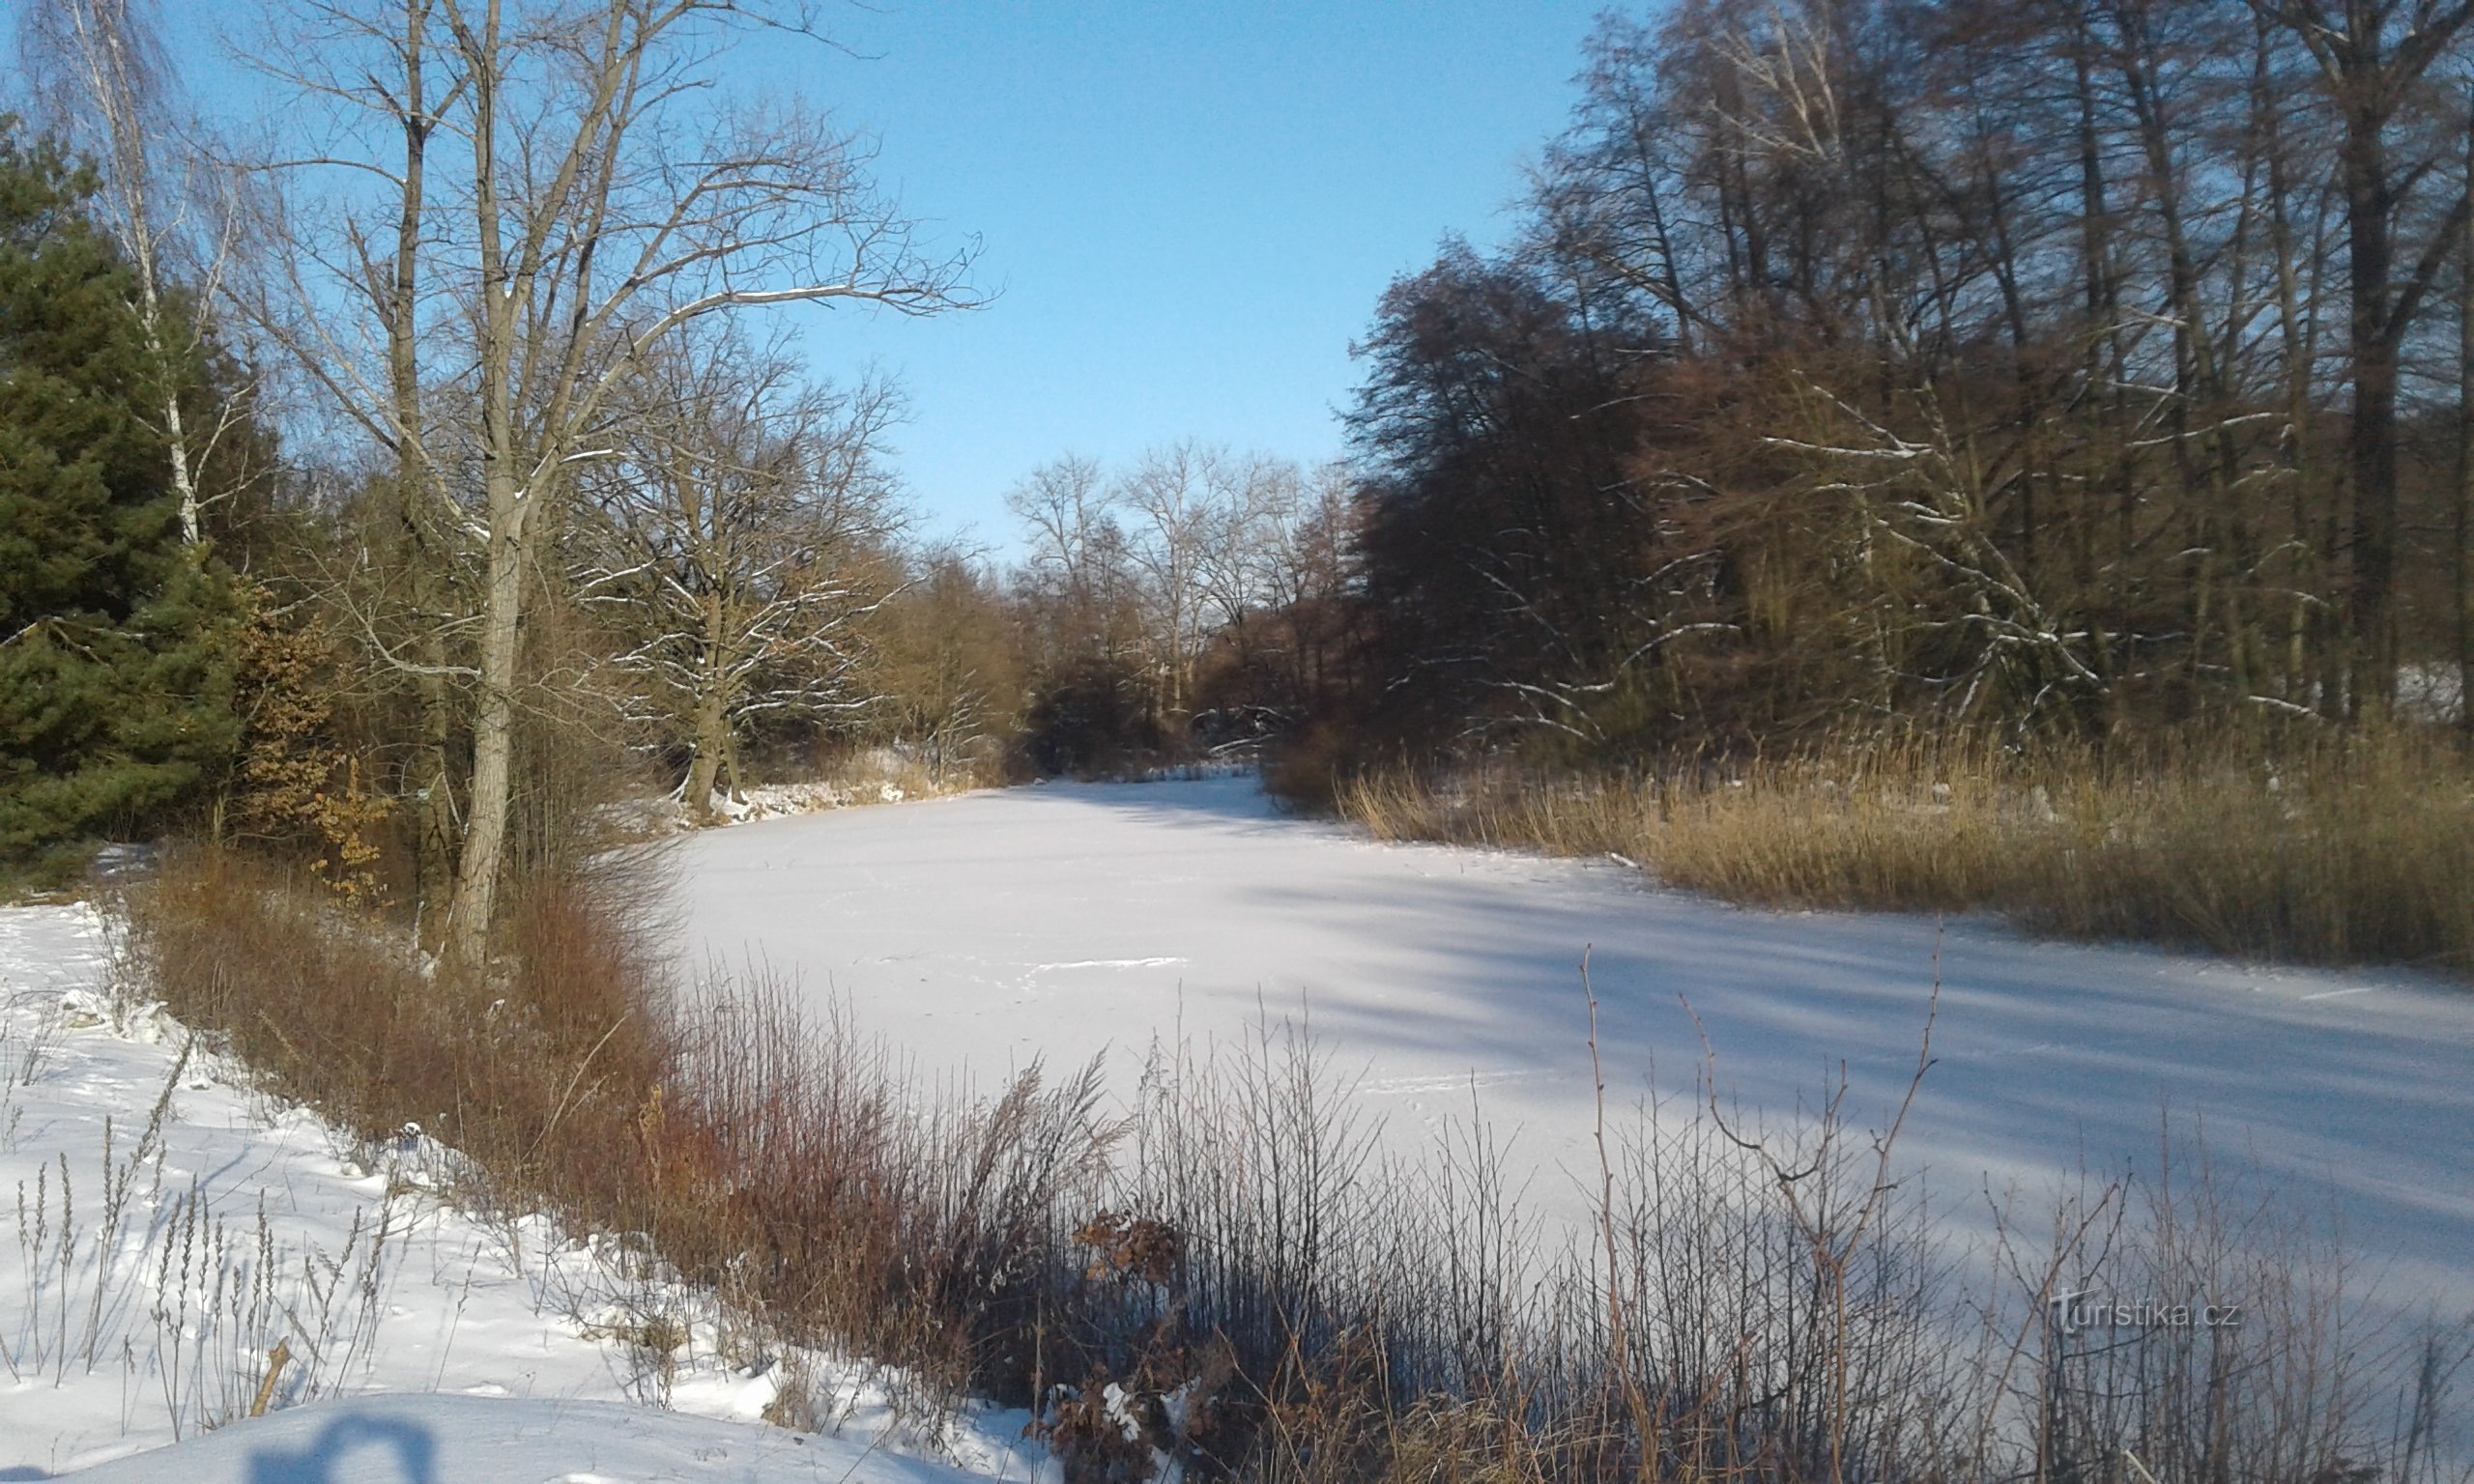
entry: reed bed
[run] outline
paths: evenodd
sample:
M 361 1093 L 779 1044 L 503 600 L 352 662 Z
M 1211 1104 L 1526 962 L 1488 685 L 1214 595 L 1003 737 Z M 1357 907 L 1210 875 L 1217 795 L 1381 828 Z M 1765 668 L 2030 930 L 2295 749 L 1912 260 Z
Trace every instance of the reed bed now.
M 1779 757 L 1682 763 L 1634 773 L 1551 774 L 1498 763 L 1447 772 L 1393 771 L 1342 780 L 1335 792 L 1338 811 L 1383 839 L 1437 841 L 1626 859 L 1674 886 L 1769 906 L 1999 912 L 2036 933 L 2193 947 L 2261 959 L 2317 964 L 2394 963 L 2474 977 L 2474 771 L 2451 741 L 2402 730 L 2325 738 L 2271 749 L 2242 737 L 2190 736 L 2132 751 L 2047 745 L 2028 752 L 1964 736 L 1839 737 Z

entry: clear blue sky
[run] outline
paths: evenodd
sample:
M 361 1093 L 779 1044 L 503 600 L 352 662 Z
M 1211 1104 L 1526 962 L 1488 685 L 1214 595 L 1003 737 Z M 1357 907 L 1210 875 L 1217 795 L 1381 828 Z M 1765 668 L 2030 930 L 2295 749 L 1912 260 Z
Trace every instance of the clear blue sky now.
M 976 522 L 987 539 L 1011 540 L 999 494 L 1031 466 L 1067 448 L 1111 461 L 1184 435 L 1317 460 L 1340 449 L 1335 415 L 1357 377 L 1347 353 L 1391 277 L 1427 263 L 1443 233 L 1498 236 L 1527 159 L 1566 119 L 1582 39 L 1602 0 L 1295 0 L 914 3 L 850 14 L 838 32 L 868 60 L 813 60 L 814 92 L 881 137 L 880 177 L 914 214 L 984 241 L 981 279 L 1000 295 L 987 310 L 938 322 L 816 327 L 811 339 L 820 360 L 874 353 L 906 375 L 917 419 L 900 433 L 901 463 L 920 503 L 943 527 Z
M 978 282 L 998 295 L 986 310 L 924 322 L 841 310 L 807 317 L 808 346 L 820 370 L 843 373 L 873 357 L 906 382 L 916 417 L 897 433 L 898 460 L 928 528 L 1013 546 L 1001 492 L 1035 464 L 1068 449 L 1113 462 L 1184 435 L 1313 461 L 1340 451 L 1336 418 L 1357 376 L 1347 352 L 1390 278 L 1426 264 L 1444 233 L 1499 240 L 1527 161 L 1567 118 L 1582 42 L 1601 0 L 886 0 L 826 9 L 828 30 L 856 55 L 769 41 L 734 55 L 776 89 L 791 84 L 879 142 L 877 176 L 939 241 L 982 240 Z M 253 7 L 163 0 L 170 30 L 194 39 Z M 203 67 L 218 47 L 181 47 Z

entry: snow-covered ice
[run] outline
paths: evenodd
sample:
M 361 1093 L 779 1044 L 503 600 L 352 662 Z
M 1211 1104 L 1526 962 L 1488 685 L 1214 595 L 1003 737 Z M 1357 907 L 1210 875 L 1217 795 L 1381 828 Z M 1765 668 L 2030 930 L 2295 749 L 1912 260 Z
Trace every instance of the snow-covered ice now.
M 126 1013 L 103 995 L 103 924 L 84 907 L 0 908 L 0 1481 L 76 1472 L 109 1480 L 392 1481 L 677 1479 L 910 1481 L 1053 1476 L 1043 1448 L 1020 1441 L 1025 1414 L 972 1410 L 925 1441 L 899 1427 L 894 1374 L 779 1346 L 606 1235 L 578 1240 L 540 1214 L 474 1215 L 452 1204 L 454 1155 L 415 1130 L 369 1147 L 344 1137 L 305 1110 L 274 1104 L 190 1044 L 186 1029 L 158 1012 Z M 802 1440 L 758 1420 L 794 1374 L 839 1435 Z M 276 1346 L 292 1356 L 266 1396 L 270 1415 L 245 1421 Z M 684 1342 L 656 1354 L 637 1342 L 658 1332 Z
M 2408 972 L 2304 972 L 2152 950 L 2030 942 L 1997 924 L 1897 915 L 1760 912 L 1651 886 L 1623 867 L 1435 846 L 1377 844 L 1336 825 L 1280 818 L 1249 779 L 1044 787 L 763 822 L 680 842 L 686 955 L 794 973 L 810 997 L 841 996 L 855 1020 L 935 1072 L 966 1066 L 985 1080 L 1038 1057 L 1069 1066 L 1111 1046 L 1114 1087 L 1126 1092 L 1152 1039 L 1229 1040 L 1299 1011 L 1399 1137 L 1413 1139 L 1478 1105 L 1536 1171 L 1529 1198 L 1539 1211 L 1579 1216 L 1596 1171 L 1581 956 L 1591 952 L 1611 1096 L 1691 1096 L 1706 1026 L 1725 1092 L 1771 1111 L 1810 1104 L 1845 1065 L 1857 1127 L 1880 1127 L 1913 1070 L 1938 960 L 1942 988 L 1932 1068 L 1901 1142 L 1952 1207 L 2015 1186 L 2029 1203 L 2080 1169 L 2155 1171 L 2166 1127 L 2202 1133 L 2212 1160 L 2254 1162 L 2303 1213 L 2335 1216 L 2348 1250 L 2390 1305 L 2474 1313 L 2474 992 Z

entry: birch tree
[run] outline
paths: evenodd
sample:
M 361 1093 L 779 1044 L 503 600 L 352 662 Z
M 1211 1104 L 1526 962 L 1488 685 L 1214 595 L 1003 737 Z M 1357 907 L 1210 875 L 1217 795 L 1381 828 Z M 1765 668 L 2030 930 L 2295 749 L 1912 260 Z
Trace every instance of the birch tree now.
M 182 538 L 192 549 L 202 542 L 203 472 L 207 462 L 245 417 L 246 391 L 197 413 L 182 404 L 183 371 L 208 353 L 212 317 L 236 243 L 237 223 L 226 177 L 170 125 L 174 80 L 143 0 L 46 0 L 20 12 L 19 47 L 45 95 L 51 125 L 103 166 L 96 213 L 131 269 L 136 315 L 158 383 L 152 399 L 157 430 L 164 442 Z
M 1005 505 L 1021 525 L 1030 549 L 1021 585 L 1035 604 L 1046 611 L 1042 631 L 1060 653 L 1049 656 L 1051 664 L 1116 658 L 1128 640 L 1124 620 L 1132 599 L 1126 535 L 1118 521 L 1118 494 L 1095 461 L 1068 453 L 1038 467 L 1006 493 Z

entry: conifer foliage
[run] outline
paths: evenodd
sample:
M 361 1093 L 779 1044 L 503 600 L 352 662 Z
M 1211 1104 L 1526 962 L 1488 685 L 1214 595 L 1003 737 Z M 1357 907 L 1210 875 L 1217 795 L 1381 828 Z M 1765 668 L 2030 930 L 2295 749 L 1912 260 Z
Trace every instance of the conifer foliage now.
M 202 364 L 166 365 L 148 352 L 133 306 L 134 275 L 87 210 L 98 182 L 91 168 L 0 118 L 0 858 L 61 869 L 69 846 L 102 835 L 150 829 L 169 812 L 200 798 L 229 762 L 237 740 L 225 642 L 238 612 L 236 580 L 202 551 L 183 543 L 160 433 L 149 420 L 166 377 L 205 385 Z

